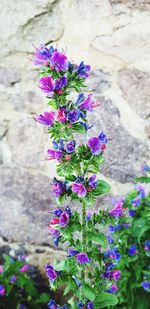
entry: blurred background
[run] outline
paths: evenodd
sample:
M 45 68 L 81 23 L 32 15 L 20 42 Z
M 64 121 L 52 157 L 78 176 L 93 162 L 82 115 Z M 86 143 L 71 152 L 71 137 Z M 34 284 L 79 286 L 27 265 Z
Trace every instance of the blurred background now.
M 1 95 L 0 106 L 0 225 L 0 237 L 1 251 L 13 254 L 22 251 L 28 253 L 30 262 L 41 267 L 45 262 L 54 260 L 52 258 L 65 254 L 61 251 L 54 249 L 47 231 L 47 224 L 50 210 L 55 203 L 50 192 L 50 179 L 55 175 L 55 163 L 43 161 L 49 143 L 45 128 L 34 122 L 32 116 L 46 109 L 46 100 L 37 86 L 38 74 L 32 63 L 33 44 L 37 47 L 41 44 L 52 45 L 65 50 L 68 56 L 78 64 L 83 60 L 92 67 L 91 77 L 87 81 L 88 91 L 92 91 L 97 99 L 101 101 L 101 105 L 90 117 L 89 121 L 95 125 L 93 131 L 96 135 L 103 130 L 111 140 L 106 153 L 106 161 L 101 172 L 101 177 L 107 180 L 112 186 L 111 194 L 98 201 L 96 207 L 102 207 L 111 206 L 111 196 L 123 196 L 132 186 L 133 178 L 141 173 L 141 165 L 150 163 L 149 153 L 150 135 L 150 0 L 16 0 L 0 0 L 0 91 Z

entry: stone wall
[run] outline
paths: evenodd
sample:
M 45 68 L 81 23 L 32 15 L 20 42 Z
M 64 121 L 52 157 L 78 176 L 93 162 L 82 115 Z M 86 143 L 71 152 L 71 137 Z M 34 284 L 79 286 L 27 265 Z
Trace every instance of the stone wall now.
M 58 47 L 67 50 L 67 54 L 78 63 L 83 59 L 92 66 L 93 70 L 91 77 L 87 82 L 89 90 L 94 92 L 96 98 L 101 101 L 101 105 L 94 114 L 90 114 L 90 121 L 96 124 L 92 132 L 105 131 L 111 140 L 108 147 L 105 163 L 102 170 L 102 177 L 112 185 L 112 194 L 117 195 L 125 194 L 131 186 L 132 180 L 135 175 L 140 173 L 141 165 L 150 162 L 148 150 L 150 135 L 150 0 L 22 0 L 0 0 L 0 40 L 1 44 L 0 53 L 0 89 L 1 93 L 0 108 L 0 184 L 0 227 L 1 245 L 7 252 L 11 247 L 11 253 L 17 252 L 21 249 L 28 252 L 32 263 L 43 265 L 48 256 L 52 259 L 54 255 L 63 255 L 63 251 L 54 250 L 46 229 L 50 209 L 55 204 L 50 194 L 50 177 L 54 176 L 55 168 L 43 160 L 48 144 L 48 138 L 43 127 L 34 123 L 32 115 L 44 110 L 46 102 L 44 97 L 36 86 L 37 80 L 37 73 L 32 63 L 33 44 L 37 46 L 41 44 L 53 44 Z M 111 195 L 97 202 L 97 207 L 111 205 Z

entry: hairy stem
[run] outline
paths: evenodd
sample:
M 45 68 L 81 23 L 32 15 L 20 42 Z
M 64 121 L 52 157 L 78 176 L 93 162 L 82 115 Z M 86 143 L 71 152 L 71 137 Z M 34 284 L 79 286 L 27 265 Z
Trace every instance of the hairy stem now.
M 86 252 L 86 205 L 84 201 L 82 203 L 82 251 L 85 252 Z M 81 278 L 82 286 L 84 285 L 85 281 L 85 269 L 82 269 L 81 272 Z M 81 298 L 81 300 L 84 301 L 84 296 L 82 291 Z

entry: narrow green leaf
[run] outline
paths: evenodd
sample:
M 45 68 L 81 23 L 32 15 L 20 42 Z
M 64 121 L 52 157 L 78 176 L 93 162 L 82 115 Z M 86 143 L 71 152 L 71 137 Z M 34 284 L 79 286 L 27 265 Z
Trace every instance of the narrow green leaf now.
M 96 296 L 95 301 L 96 302 L 94 302 L 97 308 L 104 308 L 110 306 L 116 305 L 118 302 L 118 300 L 116 296 L 112 294 L 106 292 L 102 292 L 100 295 Z
M 88 286 L 86 283 L 84 286 L 83 284 L 83 288 L 82 286 L 84 296 L 90 300 L 90 301 L 94 301 L 96 294 L 95 296 L 95 292 L 93 288 Z

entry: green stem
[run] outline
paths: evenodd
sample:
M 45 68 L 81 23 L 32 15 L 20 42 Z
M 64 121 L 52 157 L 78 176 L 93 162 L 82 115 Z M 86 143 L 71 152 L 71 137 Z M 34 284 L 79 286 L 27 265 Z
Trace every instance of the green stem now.
M 86 205 L 84 201 L 82 203 L 82 247 L 83 253 L 86 249 Z
M 84 201 L 82 203 L 82 251 L 85 252 L 86 252 L 86 205 Z M 85 269 L 82 269 L 81 272 L 81 278 L 82 286 L 84 285 L 85 281 Z M 81 301 L 85 302 L 84 301 L 84 296 L 82 291 L 81 293 Z

